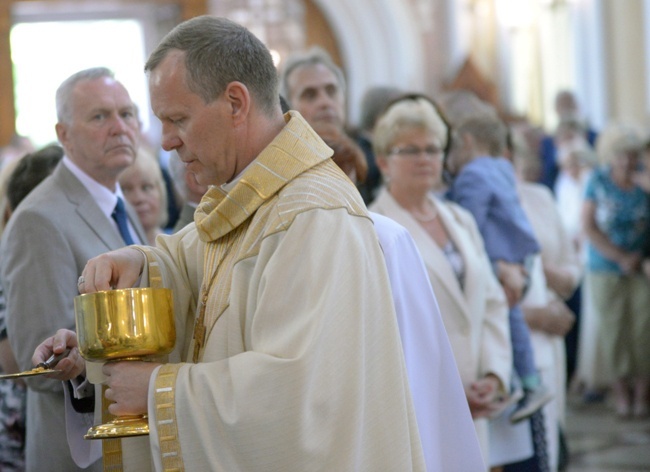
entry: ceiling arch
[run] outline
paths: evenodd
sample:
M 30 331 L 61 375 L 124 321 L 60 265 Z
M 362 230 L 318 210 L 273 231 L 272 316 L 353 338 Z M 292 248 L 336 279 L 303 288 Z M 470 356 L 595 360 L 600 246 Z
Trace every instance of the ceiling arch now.
M 347 73 L 349 110 L 350 121 L 354 123 L 358 118 L 358 107 L 354 105 L 359 103 L 366 88 L 373 85 L 391 85 L 411 89 L 422 89 L 424 74 L 422 64 L 423 55 L 419 24 L 409 3 L 397 0 L 313 0 L 326 17 L 337 38 L 343 62 Z

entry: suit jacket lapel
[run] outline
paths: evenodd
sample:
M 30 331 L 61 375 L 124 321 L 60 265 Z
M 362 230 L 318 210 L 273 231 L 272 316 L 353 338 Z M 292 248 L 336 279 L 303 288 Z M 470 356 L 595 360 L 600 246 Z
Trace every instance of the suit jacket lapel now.
M 70 202 L 76 206 L 76 212 L 80 217 L 106 246 L 108 250 L 113 250 L 124 246 L 124 242 L 121 237 L 118 231 L 103 213 L 92 196 L 84 186 L 64 164 L 60 163 L 53 173 L 53 178 L 60 180 L 63 184 L 59 186 L 65 193 Z

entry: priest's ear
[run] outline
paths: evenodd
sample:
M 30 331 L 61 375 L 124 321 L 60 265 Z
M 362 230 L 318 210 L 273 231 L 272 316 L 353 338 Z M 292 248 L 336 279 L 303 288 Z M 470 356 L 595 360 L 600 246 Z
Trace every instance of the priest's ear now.
M 233 81 L 228 84 L 224 93 L 224 96 L 227 101 L 234 127 L 244 122 L 248 116 L 251 106 L 251 95 L 246 85 L 238 81 Z

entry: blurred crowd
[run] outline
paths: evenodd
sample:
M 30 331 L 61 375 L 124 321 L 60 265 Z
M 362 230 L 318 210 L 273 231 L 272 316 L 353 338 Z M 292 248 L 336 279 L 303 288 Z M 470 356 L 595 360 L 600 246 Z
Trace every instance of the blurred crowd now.
M 594 131 L 582 114 L 574 92 L 559 90 L 555 102 L 557 127 L 546 131 L 520 118 L 513 120 L 469 91 L 450 91 L 431 96 L 390 86 L 370 87 L 359 104 L 346 104 L 345 75 L 321 49 L 313 49 L 289 59 L 280 72 L 280 93 L 288 109 L 298 111 L 334 152 L 333 159 L 357 187 L 369 210 L 394 220 L 407 229 L 418 247 L 441 312 L 488 471 L 558 471 L 567 466 L 568 453 L 564 435 L 567 391 L 587 402 L 606 401 L 621 419 L 645 418 L 650 412 L 650 344 L 644 340 L 650 328 L 650 131 L 635 123 L 612 122 Z M 125 200 L 137 214 L 144 236 L 141 243 L 155 245 L 157 235 L 176 232 L 193 222 L 194 211 L 208 187 L 199 185 L 174 154 L 167 155 L 146 144 L 139 146 L 136 159 L 116 177 Z M 50 176 L 66 152 L 58 143 L 36 150 L 26 138 L 17 138 L 0 152 L 0 204 L 3 229 L 25 196 Z M 26 384 L 20 380 L 0 380 L 0 470 L 24 470 Z M 16 360 L 7 331 L 3 296 L 0 300 L 0 367 L 6 375 L 29 368 Z M 346 110 L 358 106 L 359 125 L 347 122 Z

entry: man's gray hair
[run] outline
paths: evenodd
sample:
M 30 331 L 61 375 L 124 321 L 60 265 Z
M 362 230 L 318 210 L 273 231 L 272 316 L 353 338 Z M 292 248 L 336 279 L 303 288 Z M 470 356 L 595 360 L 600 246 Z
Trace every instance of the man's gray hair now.
M 289 78 L 293 71 L 299 68 L 307 66 L 314 66 L 319 64 L 323 65 L 333 72 L 337 79 L 342 96 L 345 96 L 345 91 L 346 85 L 343 71 L 332 60 L 328 53 L 323 49 L 317 46 L 314 46 L 303 53 L 294 54 L 288 58 L 283 68 L 280 81 L 281 95 L 291 104 L 290 95 Z
M 237 81 L 243 83 L 264 112 L 272 115 L 279 106 L 277 71 L 267 47 L 252 33 L 241 25 L 225 18 L 203 15 L 183 22 L 170 31 L 152 53 L 145 65 L 145 72 L 153 71 L 163 60 L 171 50 L 179 50 L 185 52 L 186 84 L 190 90 L 198 95 L 207 103 L 211 103 L 223 93 L 230 82 Z
M 71 98 L 75 86 L 80 82 L 86 80 L 93 80 L 106 77 L 114 79 L 114 73 L 109 69 L 105 67 L 95 67 L 80 71 L 67 78 L 57 89 L 55 98 L 57 117 L 58 121 L 62 123 L 70 123 L 72 119 Z

